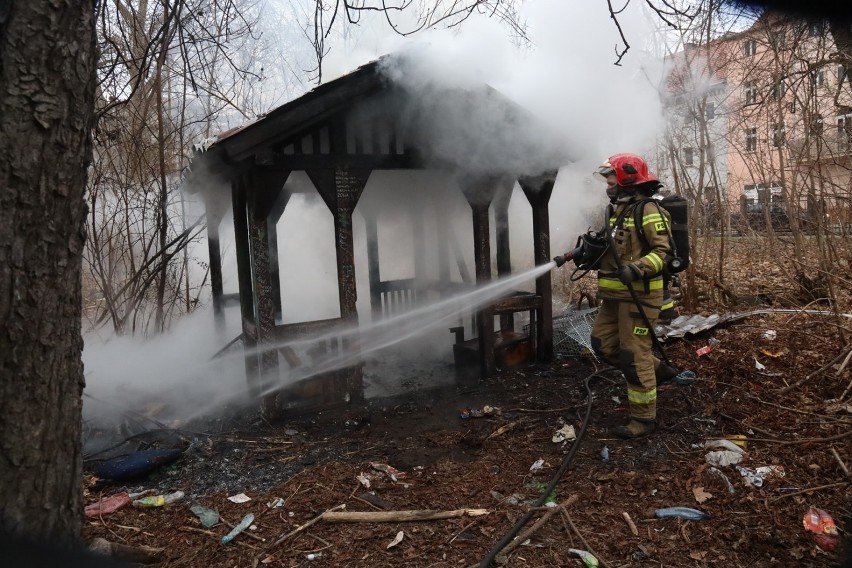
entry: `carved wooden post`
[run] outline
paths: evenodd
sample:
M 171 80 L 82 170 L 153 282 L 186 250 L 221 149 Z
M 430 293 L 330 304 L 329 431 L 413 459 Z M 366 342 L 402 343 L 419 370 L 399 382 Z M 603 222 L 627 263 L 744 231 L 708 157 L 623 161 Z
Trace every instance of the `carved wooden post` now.
M 489 208 L 498 186 L 497 180 L 490 178 L 465 179 L 459 184 L 472 209 L 473 230 L 474 236 L 476 279 L 477 287 L 491 281 L 490 227 L 489 218 Z M 477 312 L 477 330 L 479 343 L 480 371 L 481 378 L 487 378 L 494 374 L 496 365 L 494 349 L 495 345 L 493 309 L 489 306 L 485 306 Z
M 358 169 L 351 169 L 345 165 L 341 165 L 332 170 L 310 170 L 306 172 L 312 181 L 334 216 L 340 312 L 342 319 L 354 326 L 358 324 L 357 307 L 357 291 L 354 258 L 354 247 L 352 229 L 352 215 L 369 177 L 371 171 Z M 359 364 L 347 379 L 347 388 L 352 400 L 363 399 L 363 380 L 362 369 Z
M 550 171 L 537 176 L 522 177 L 518 181 L 532 207 L 533 220 L 534 254 L 536 266 L 549 263 L 551 259 L 549 225 L 549 211 L 548 207 L 556 177 L 556 171 Z M 548 272 L 536 279 L 536 293 L 542 298 L 542 305 L 537 322 L 537 354 L 540 361 L 547 362 L 553 358 L 552 290 L 551 273 Z
M 248 209 L 247 200 L 246 181 L 241 175 L 232 181 L 232 192 L 234 223 L 235 243 L 238 277 L 241 323 L 245 356 L 245 371 L 250 396 L 257 397 L 261 394 L 258 359 L 255 349 L 257 344 L 256 318 L 251 268 L 248 221 Z
M 500 180 L 494 202 L 495 217 L 496 253 L 497 271 L 498 277 L 509 276 L 512 272 L 511 264 L 508 210 L 514 184 L 514 179 Z M 500 315 L 500 329 L 512 331 L 514 327 L 514 315 L 511 313 Z

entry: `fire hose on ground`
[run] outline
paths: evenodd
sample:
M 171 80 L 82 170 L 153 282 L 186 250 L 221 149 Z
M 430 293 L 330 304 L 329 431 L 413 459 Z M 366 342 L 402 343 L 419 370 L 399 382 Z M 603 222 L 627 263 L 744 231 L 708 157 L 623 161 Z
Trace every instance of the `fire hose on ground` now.
M 582 442 L 591 414 L 593 399 L 591 389 L 589 385 L 593 378 L 602 378 L 601 372 L 596 371 L 586 377 L 583 382 L 586 392 L 587 402 L 586 411 L 578 434 L 569 452 L 563 460 L 559 468 L 542 493 L 532 506 L 533 508 L 540 507 L 544 504 L 570 466 Z M 489 568 L 502 549 L 508 545 L 530 520 L 536 511 L 531 509 L 521 517 L 515 524 L 494 546 L 478 566 L 478 568 Z

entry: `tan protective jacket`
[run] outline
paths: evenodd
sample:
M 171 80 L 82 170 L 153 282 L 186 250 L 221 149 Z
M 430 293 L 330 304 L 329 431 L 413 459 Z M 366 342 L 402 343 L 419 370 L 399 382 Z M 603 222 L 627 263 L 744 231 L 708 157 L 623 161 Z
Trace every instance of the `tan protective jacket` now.
M 669 214 L 655 202 L 645 202 L 641 217 L 641 227 L 636 227 L 636 208 L 646 197 L 636 196 L 624 203 L 617 203 L 611 211 L 607 226 L 612 233 L 616 253 L 625 265 L 629 264 L 635 266 L 644 278 L 635 280 L 632 285 L 642 303 L 659 309 L 663 299 L 663 283 L 662 272 L 668 255 L 671 251 L 669 236 Z M 616 276 L 618 265 L 610 250 L 601 259 L 598 275 L 599 297 L 603 299 L 632 300 L 629 290 Z M 645 242 L 639 234 L 640 230 L 645 234 Z M 644 251 L 646 241 L 651 250 Z

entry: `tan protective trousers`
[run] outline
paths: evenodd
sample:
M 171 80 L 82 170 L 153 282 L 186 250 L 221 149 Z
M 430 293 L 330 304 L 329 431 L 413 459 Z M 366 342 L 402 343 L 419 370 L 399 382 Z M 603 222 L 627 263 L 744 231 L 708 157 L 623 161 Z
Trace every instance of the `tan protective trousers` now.
M 643 309 L 652 327 L 649 329 L 632 301 L 603 299 L 591 331 L 591 344 L 597 355 L 622 371 L 627 381 L 627 393 L 631 418 L 643 420 L 655 420 L 657 396 L 655 370 L 661 363 L 652 353 L 652 337 L 653 329 L 659 314 L 659 309 L 643 305 Z

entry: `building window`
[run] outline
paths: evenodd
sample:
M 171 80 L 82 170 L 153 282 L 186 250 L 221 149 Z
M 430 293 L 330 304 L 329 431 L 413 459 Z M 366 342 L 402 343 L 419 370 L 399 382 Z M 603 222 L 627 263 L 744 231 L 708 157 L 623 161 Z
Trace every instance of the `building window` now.
M 783 49 L 786 45 L 786 35 L 784 29 L 773 31 L 770 36 L 770 40 L 775 49 Z
M 745 104 L 748 105 L 755 104 L 757 101 L 757 87 L 754 81 L 748 81 L 744 83 L 744 90 Z
M 838 83 L 841 83 L 846 80 L 847 76 L 847 71 L 844 65 L 842 64 L 838 64 L 837 69 L 837 75 Z
M 797 100 L 794 98 L 789 104 L 789 113 L 792 114 L 796 114 L 797 110 Z
M 837 121 L 838 137 L 838 146 L 841 151 L 849 151 L 852 147 L 852 109 L 848 109 L 842 114 L 838 115 Z
M 784 145 L 785 139 L 785 125 L 782 123 L 777 123 L 772 126 L 772 142 L 774 147 L 780 147 Z
M 756 151 L 757 147 L 757 128 L 753 127 L 745 129 L 745 148 L 747 152 L 752 152 Z
M 774 82 L 770 91 L 770 98 L 776 101 L 780 99 L 785 95 L 786 91 L 786 84 L 784 79 L 779 79 Z
M 817 88 L 824 86 L 824 71 L 823 67 L 819 67 L 819 68 L 811 70 L 810 74 L 811 78 L 811 88 Z
M 694 162 L 693 148 L 689 147 L 685 147 L 683 150 L 684 160 L 684 164 L 688 166 L 693 166 Z
M 746 39 L 743 43 L 743 51 L 745 56 L 752 56 L 756 55 L 756 40 L 752 39 Z
M 715 110 L 716 110 L 714 102 L 706 102 L 704 107 L 705 115 L 705 120 L 711 120 L 715 118 Z
M 712 163 L 714 156 L 714 149 L 712 144 L 708 143 L 708 144 L 704 149 L 704 153 L 705 163 Z
M 810 133 L 818 135 L 823 132 L 824 120 L 821 114 L 815 114 L 812 119 L 810 125 Z

